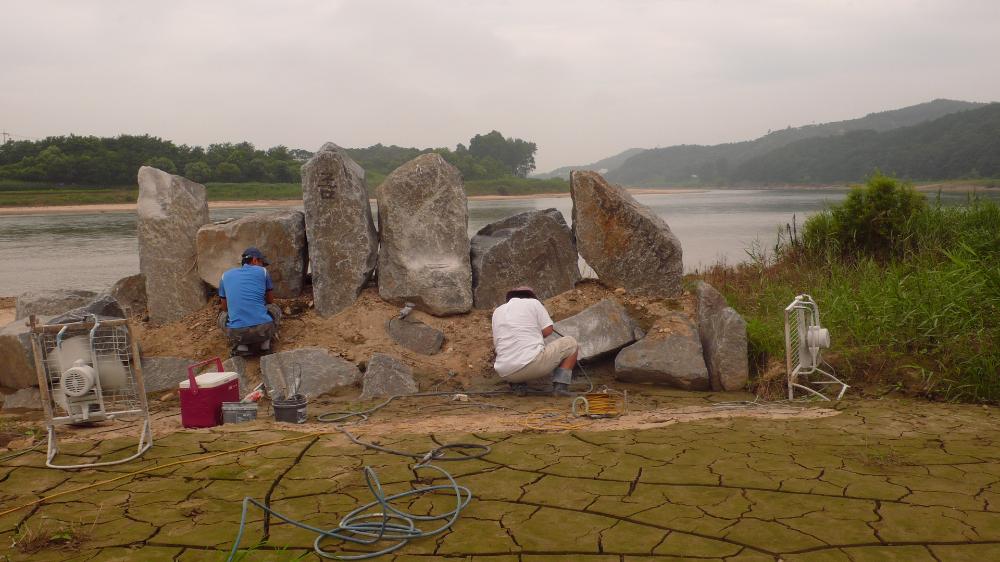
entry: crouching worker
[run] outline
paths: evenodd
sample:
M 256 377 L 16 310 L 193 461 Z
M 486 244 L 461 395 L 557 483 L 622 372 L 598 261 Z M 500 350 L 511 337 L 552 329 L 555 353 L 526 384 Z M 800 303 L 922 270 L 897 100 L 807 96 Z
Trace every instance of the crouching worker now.
M 269 263 L 258 248 L 250 247 L 243 252 L 240 267 L 231 269 L 225 272 L 220 280 L 218 293 L 220 297 L 222 311 L 218 319 L 218 325 L 227 335 L 232 355 L 250 355 L 254 347 L 261 353 L 270 352 L 272 340 L 276 337 L 281 317 L 280 307 L 273 303 L 273 287 L 271 279 L 265 268 Z
M 543 340 L 554 331 L 551 318 L 536 296 L 532 288 L 523 286 L 510 290 L 506 296 L 507 302 L 496 309 L 492 317 L 492 331 L 496 357 L 494 368 L 503 380 L 508 382 L 516 393 L 523 394 L 527 388 L 526 382 L 545 377 L 551 377 L 554 396 L 571 396 L 568 388 L 572 378 L 572 370 L 576 363 L 578 346 L 575 338 L 563 336 L 546 345 Z

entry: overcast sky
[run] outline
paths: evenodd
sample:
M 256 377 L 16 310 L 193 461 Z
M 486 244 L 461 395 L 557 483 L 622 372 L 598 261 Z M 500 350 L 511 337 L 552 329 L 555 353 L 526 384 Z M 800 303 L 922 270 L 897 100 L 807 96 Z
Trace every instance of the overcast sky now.
M 1000 0 L 719 1 L 701 0 L 627 1 L 283 1 L 46 1 L 0 0 L 0 128 L 28 138 L 74 133 L 100 135 L 147 133 L 187 144 L 248 140 L 263 148 L 279 144 L 314 150 L 327 140 L 350 148 L 378 143 L 411 146 L 450 146 L 491 129 L 538 143 L 538 170 L 588 163 L 632 147 L 652 147 L 686 143 L 711 144 L 758 137 L 770 129 L 851 118 L 939 98 L 1000 101 Z

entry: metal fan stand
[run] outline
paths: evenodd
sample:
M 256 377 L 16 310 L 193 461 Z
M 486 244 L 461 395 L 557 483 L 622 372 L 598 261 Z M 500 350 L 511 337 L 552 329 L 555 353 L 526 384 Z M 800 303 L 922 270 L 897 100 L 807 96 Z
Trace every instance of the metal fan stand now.
M 834 375 L 832 367 L 821 358 L 821 349 L 829 347 L 829 334 L 820 324 L 819 310 L 818 306 L 811 296 L 805 294 L 796 296 L 784 312 L 788 398 L 794 400 L 796 388 L 823 400 L 830 401 L 831 397 L 819 391 L 832 386 L 840 388 L 836 392 L 836 400 L 840 400 L 846 392 L 849 386 Z M 809 385 L 821 387 L 819 389 L 813 388 Z
M 64 324 L 40 325 L 32 315 L 29 324 L 37 377 L 47 423 L 48 447 L 46 467 L 62 469 L 89 468 L 122 464 L 138 458 L 152 446 L 153 439 L 138 347 L 127 319 L 100 320 L 95 316 L 89 321 Z M 81 464 L 56 464 L 54 460 L 59 451 L 57 429 L 62 426 L 86 424 L 140 416 L 142 420 L 136 454 L 118 460 Z M 89 344 L 89 358 L 85 357 L 73 364 L 73 368 L 87 368 L 96 374 L 92 387 L 81 394 L 78 388 L 63 388 L 63 378 L 67 371 L 64 358 L 59 355 L 63 341 L 71 337 L 86 337 Z M 111 365 L 124 380 L 117 385 L 101 388 L 101 367 Z

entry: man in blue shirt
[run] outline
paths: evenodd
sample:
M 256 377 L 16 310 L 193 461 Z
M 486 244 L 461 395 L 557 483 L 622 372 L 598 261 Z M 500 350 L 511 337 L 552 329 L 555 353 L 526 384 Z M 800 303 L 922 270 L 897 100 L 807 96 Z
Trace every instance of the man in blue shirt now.
M 234 355 L 250 354 L 250 345 L 259 344 L 258 349 L 265 353 L 270 351 L 271 340 L 275 338 L 281 316 L 280 307 L 273 303 L 272 282 L 265 267 L 270 264 L 257 247 L 249 247 L 242 254 L 240 267 L 227 270 L 221 278 L 218 291 L 221 301 L 222 312 L 218 320 L 219 326 L 227 335 Z

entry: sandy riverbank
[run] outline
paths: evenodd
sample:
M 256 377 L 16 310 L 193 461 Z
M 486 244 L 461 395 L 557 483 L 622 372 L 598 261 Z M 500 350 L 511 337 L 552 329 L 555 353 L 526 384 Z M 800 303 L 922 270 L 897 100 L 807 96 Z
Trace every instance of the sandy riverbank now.
M 112 204 L 64 205 L 52 206 L 0 207 L 0 215 L 66 214 L 92 214 L 134 211 L 137 207 L 134 203 Z M 209 208 L 244 208 L 267 207 L 293 207 L 302 205 L 301 199 L 286 199 L 282 200 L 250 200 L 228 201 L 209 201 Z M 562 198 L 571 196 L 567 193 L 549 193 L 518 195 L 488 195 L 470 196 L 469 200 L 497 200 L 520 199 Z M 628 190 L 634 195 L 695 193 L 707 191 L 703 189 L 674 189 L 637 188 Z

